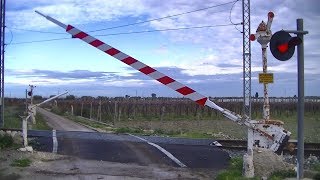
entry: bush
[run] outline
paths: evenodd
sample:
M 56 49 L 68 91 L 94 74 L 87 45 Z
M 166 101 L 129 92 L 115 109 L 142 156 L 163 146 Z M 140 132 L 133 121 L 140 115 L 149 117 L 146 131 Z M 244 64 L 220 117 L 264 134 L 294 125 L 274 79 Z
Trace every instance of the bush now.
M 14 143 L 14 142 L 13 138 L 9 135 L 3 135 L 5 136 L 0 136 L 0 149 L 11 147 Z

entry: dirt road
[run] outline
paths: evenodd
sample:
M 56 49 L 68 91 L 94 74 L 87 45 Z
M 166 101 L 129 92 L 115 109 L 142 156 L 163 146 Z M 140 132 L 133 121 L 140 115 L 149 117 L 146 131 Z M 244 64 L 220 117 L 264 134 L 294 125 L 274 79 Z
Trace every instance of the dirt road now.
M 71 131 L 80 131 L 91 132 L 95 132 L 93 130 L 80 125 L 72 121 L 55 114 L 48 111 L 44 109 L 38 107 L 37 110 L 37 112 L 43 115 L 49 126 L 56 130 Z

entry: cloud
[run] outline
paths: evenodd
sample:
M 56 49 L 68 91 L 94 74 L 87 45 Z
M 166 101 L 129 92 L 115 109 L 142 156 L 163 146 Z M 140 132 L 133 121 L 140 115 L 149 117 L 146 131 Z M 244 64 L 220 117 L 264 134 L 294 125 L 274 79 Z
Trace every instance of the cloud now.
M 54 0 L 47 2 L 40 0 L 31 0 L 24 3 L 17 1 L 12 2 L 7 6 L 9 7 L 7 13 L 8 23 L 10 26 L 22 28 L 35 28 L 37 29 L 42 28 L 46 28 L 56 26 L 34 12 L 34 10 L 37 10 L 60 20 L 65 23 L 77 24 L 90 23 L 105 21 L 111 21 L 124 16 L 132 16 L 141 15 L 143 7 L 139 0 L 92 0 L 88 1 L 66 0 Z
M 227 95 L 232 93 L 241 95 L 242 79 L 242 34 L 233 26 L 221 27 L 187 30 L 161 32 L 162 37 L 167 37 L 168 43 L 179 43 L 194 48 L 190 51 L 202 51 L 194 53 L 200 57 L 179 58 L 173 62 L 169 60 L 164 60 L 158 69 L 162 72 L 186 83 L 196 85 L 198 89 L 211 95 Z M 56 26 L 33 12 L 37 9 L 65 23 L 76 24 L 115 22 L 122 18 L 133 17 L 133 22 L 141 21 L 194 10 L 226 2 L 222 0 L 209 0 L 204 3 L 199 1 L 179 0 L 162 2 L 158 0 L 94 0 L 88 1 L 66 0 L 22 0 L 8 2 L 7 20 L 8 26 L 39 30 Z M 319 77 L 320 57 L 319 46 L 320 30 L 320 13 L 318 9 L 320 2 L 316 0 L 284 0 L 280 2 L 276 0 L 267 1 L 251 1 L 251 32 L 254 33 L 258 25 L 262 20 L 266 21 L 268 11 L 272 10 L 276 14 L 272 26 L 273 32 L 283 29 L 296 29 L 295 23 L 297 18 L 304 18 L 305 28 L 310 33 L 305 38 L 305 53 L 306 81 L 315 83 L 308 85 L 315 88 L 308 93 L 316 93 L 316 85 L 319 85 L 319 80 L 314 79 Z M 27 84 L 33 82 L 45 85 L 50 84 L 58 84 L 66 86 L 72 82 L 75 87 L 89 84 L 100 92 L 99 86 L 106 87 L 147 87 L 153 80 L 129 68 L 129 72 L 126 76 L 120 72 L 96 72 L 84 70 L 77 70 L 66 72 L 62 72 L 43 70 L 34 70 L 26 72 L 16 71 L 7 71 L 9 75 L 9 83 Z M 171 28 L 209 25 L 228 24 L 231 4 L 224 6 L 187 14 L 160 21 L 154 21 L 144 24 L 144 28 L 157 30 Z M 295 82 L 296 67 L 297 65 L 295 56 L 290 61 L 282 62 L 275 60 L 268 52 L 268 66 L 270 71 L 280 75 L 279 82 L 284 83 L 278 88 L 295 88 L 294 84 L 286 87 L 286 84 Z M 255 40 L 252 44 L 252 64 L 253 80 L 257 82 L 257 73 L 262 72 L 261 57 L 261 46 Z M 232 22 L 241 22 L 241 0 L 234 7 L 231 13 Z M 159 45 L 154 52 L 160 55 L 166 54 L 171 55 L 167 45 Z M 146 91 L 152 91 L 150 86 Z M 236 26 L 241 30 L 241 26 Z M 167 90 L 164 94 L 169 94 Z

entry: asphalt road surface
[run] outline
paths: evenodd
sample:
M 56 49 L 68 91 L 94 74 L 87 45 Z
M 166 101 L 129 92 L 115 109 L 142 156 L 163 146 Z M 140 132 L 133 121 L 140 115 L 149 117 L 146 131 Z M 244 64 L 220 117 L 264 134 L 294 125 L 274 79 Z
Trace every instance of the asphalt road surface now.
M 57 152 L 58 154 L 69 155 L 81 158 L 81 159 L 105 161 L 125 163 L 133 163 L 144 166 L 148 166 L 152 165 L 159 166 L 164 166 L 181 167 L 180 164 L 175 161 L 156 147 L 149 144 L 153 143 L 159 146 L 168 152 L 180 162 L 189 168 L 209 168 L 213 170 L 218 170 L 225 169 L 228 165 L 229 156 L 228 153 L 214 146 L 209 145 L 210 140 L 205 140 L 201 141 L 197 140 L 186 140 L 177 138 L 157 137 L 149 137 L 139 136 L 139 138 L 130 135 L 120 134 L 113 134 L 94 132 L 75 132 L 57 131 L 58 148 Z M 52 152 L 53 147 L 52 138 L 52 131 L 28 131 L 29 136 L 35 138 L 32 144 L 36 150 L 50 152 Z M 149 138 L 147 142 L 138 138 L 146 139 Z M 175 145 L 174 141 L 178 142 Z
M 47 122 L 49 126 L 56 130 L 71 131 L 81 131 L 90 132 L 94 132 L 93 130 L 85 127 L 76 123 L 65 118 L 50 112 L 44 109 L 37 107 L 37 112 L 43 115 L 44 118 Z
M 31 143 L 35 150 L 49 152 L 56 152 L 63 155 L 70 155 L 85 160 L 98 160 L 98 161 L 128 164 L 135 164 L 139 166 L 156 167 L 160 167 L 210 169 L 210 172 L 215 172 L 227 168 L 229 159 L 228 153 L 214 146 L 209 145 L 215 140 L 211 139 L 203 139 L 203 140 L 179 138 L 144 136 L 140 136 L 128 134 L 121 134 L 99 133 L 78 124 L 65 118 L 59 116 L 39 107 L 37 111 L 43 115 L 49 126 L 56 130 L 55 132 L 51 131 L 28 131 L 28 135 L 33 138 Z

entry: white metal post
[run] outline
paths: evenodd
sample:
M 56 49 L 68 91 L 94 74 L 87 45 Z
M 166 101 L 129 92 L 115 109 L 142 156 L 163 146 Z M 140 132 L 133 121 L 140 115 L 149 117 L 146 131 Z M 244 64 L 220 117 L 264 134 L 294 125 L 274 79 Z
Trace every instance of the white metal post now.
M 22 129 L 23 141 L 24 147 L 27 147 L 28 146 L 27 135 L 27 119 L 31 116 L 29 116 L 25 118 L 23 116 L 22 119 Z
M 268 21 L 266 25 L 264 21 L 263 21 L 260 23 L 257 29 L 256 34 L 252 34 L 250 37 L 251 41 L 252 40 L 258 39 L 256 40 L 261 44 L 262 52 L 262 58 L 263 70 L 263 74 L 265 74 L 268 72 L 267 69 L 267 53 L 266 48 L 268 47 L 268 43 L 270 42 L 272 35 L 271 29 L 271 25 L 273 20 L 274 14 L 273 12 L 269 12 L 268 15 Z M 264 121 L 268 121 L 270 118 L 270 109 L 268 91 L 268 85 L 265 81 L 264 83 L 263 88 L 264 93 L 263 110 L 263 117 Z
M 269 102 L 268 89 L 268 85 L 267 83 L 263 83 L 264 90 L 263 113 L 263 118 L 266 122 L 267 121 L 270 119 L 270 107 Z M 266 52 L 267 45 L 265 44 L 261 44 L 262 46 L 262 59 L 263 69 L 263 73 L 267 73 L 267 50 Z

